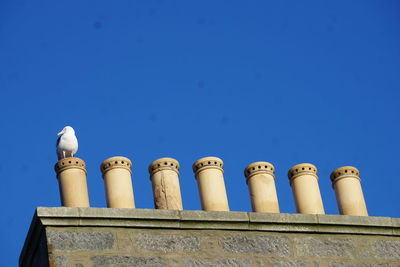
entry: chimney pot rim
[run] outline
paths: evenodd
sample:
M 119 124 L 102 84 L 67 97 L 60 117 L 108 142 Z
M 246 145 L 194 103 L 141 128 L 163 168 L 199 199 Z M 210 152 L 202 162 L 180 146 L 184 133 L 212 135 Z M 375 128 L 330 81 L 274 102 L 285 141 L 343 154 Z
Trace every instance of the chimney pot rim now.
M 336 169 L 331 173 L 330 178 L 333 184 L 336 180 L 337 182 L 337 179 L 345 177 L 353 177 L 357 178 L 361 181 L 360 177 L 359 179 L 360 172 L 356 167 L 352 166 L 344 166 Z
M 244 169 L 244 174 L 246 178 L 246 182 L 253 176 L 257 174 L 263 174 L 267 173 L 271 175 L 275 178 L 274 172 L 275 174 L 275 169 L 274 165 L 268 162 L 264 161 L 258 161 L 250 164 Z
M 101 165 L 100 164 L 100 169 L 103 175 L 108 171 L 114 168 L 124 168 L 130 171 L 131 172 L 132 163 L 131 160 L 125 157 L 121 156 L 113 156 L 115 157 L 111 157 L 103 161 Z
M 178 173 L 179 176 L 180 165 L 179 163 L 176 159 L 169 157 L 164 157 L 155 160 L 148 166 L 148 170 L 150 175 L 151 176 L 158 171 L 165 170 L 172 170 Z
M 223 171 L 224 165 L 223 160 L 217 157 L 213 156 L 208 156 L 198 159 L 192 166 L 193 172 L 196 174 L 200 171 L 207 167 L 208 168 L 216 168 L 221 170 L 222 171 Z
M 300 163 L 302 164 L 298 164 L 289 169 L 288 173 L 288 177 L 290 181 L 300 175 L 305 175 L 309 174 L 314 176 L 318 178 L 317 173 L 318 175 L 318 170 L 316 166 L 310 163 Z
M 54 165 L 54 169 L 57 174 L 57 176 L 63 171 L 73 168 L 80 169 L 87 173 L 86 168 L 86 163 L 82 159 L 75 157 L 69 157 L 61 159 Z

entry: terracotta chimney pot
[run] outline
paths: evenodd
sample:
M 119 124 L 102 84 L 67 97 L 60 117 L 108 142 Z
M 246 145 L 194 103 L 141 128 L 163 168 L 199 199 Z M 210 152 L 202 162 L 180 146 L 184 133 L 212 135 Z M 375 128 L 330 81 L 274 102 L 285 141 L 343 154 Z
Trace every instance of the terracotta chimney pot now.
M 214 157 L 206 157 L 198 160 L 194 163 L 192 167 L 197 181 L 203 210 L 208 211 L 229 211 L 228 201 L 224 182 L 223 169 L 223 162 L 220 158 Z
M 103 177 L 105 184 L 107 207 L 112 208 L 135 208 L 134 198 L 133 191 L 131 175 L 131 170 L 132 164 L 130 160 L 125 157 L 118 156 L 107 159 L 102 163 L 100 167 Z
M 317 168 L 313 164 L 307 163 L 303 163 L 294 166 L 289 170 L 288 175 L 292 189 L 295 200 L 297 212 L 304 214 L 325 214 L 322 200 L 318 183 Z
M 148 169 L 150 174 L 150 178 L 152 182 L 152 186 L 154 199 L 154 204 L 156 209 L 162 209 L 183 210 L 180 187 L 179 180 L 179 170 L 180 166 L 178 161 L 172 158 L 160 158 L 151 163 Z
M 244 172 L 249 189 L 253 212 L 261 212 L 278 213 L 280 212 L 279 207 L 275 184 L 274 167 L 271 163 L 265 162 L 254 162 L 249 165 L 245 168 Z
M 54 167 L 57 174 L 57 178 L 59 183 L 59 187 L 62 206 L 69 207 L 89 207 L 89 201 L 87 184 L 86 177 L 87 172 L 85 163 L 82 159 L 74 157 L 69 157 L 61 159 L 56 163 Z
M 359 171 L 357 168 L 350 166 L 345 166 L 339 168 L 332 172 L 331 177 L 332 185 L 335 191 L 337 201 L 340 213 L 340 214 L 345 215 L 368 216 L 367 208 L 365 202 L 361 185 L 361 180 L 359 177 Z

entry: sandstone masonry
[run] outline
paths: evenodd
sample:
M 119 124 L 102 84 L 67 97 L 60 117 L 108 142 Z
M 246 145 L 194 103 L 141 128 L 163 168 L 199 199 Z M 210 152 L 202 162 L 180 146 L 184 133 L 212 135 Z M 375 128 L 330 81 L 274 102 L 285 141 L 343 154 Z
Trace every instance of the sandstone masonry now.
M 400 263 L 400 219 L 395 218 L 330 215 L 279 214 L 213 211 L 190 211 L 98 208 L 47 208 L 39 207 L 36 211 L 20 257 L 20 266 L 59 266 L 63 267 L 110 266 L 225 266 L 328 267 L 398 267 Z

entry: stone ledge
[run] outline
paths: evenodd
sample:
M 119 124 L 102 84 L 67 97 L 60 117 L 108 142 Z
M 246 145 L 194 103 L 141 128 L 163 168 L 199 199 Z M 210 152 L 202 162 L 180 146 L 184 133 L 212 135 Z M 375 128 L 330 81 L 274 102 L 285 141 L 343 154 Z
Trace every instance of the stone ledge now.
M 43 226 L 101 227 L 147 228 L 183 229 L 236 230 L 305 233 L 348 234 L 371 235 L 400 236 L 400 218 L 333 215 L 316 215 L 300 214 L 270 213 L 239 212 L 188 210 L 180 211 L 172 210 L 138 209 L 94 208 L 39 207 L 31 224 L 39 224 Z
M 341 233 L 366 234 L 400 235 L 400 218 L 378 217 L 348 216 L 340 215 L 314 215 L 302 214 L 268 213 L 212 211 L 188 210 L 180 211 L 172 210 L 138 209 L 94 208 L 39 207 L 37 207 L 33 223 L 38 220 L 44 226 L 91 226 L 114 227 L 170 228 L 195 229 L 233 229 L 244 230 L 302 232 Z
M 37 251 L 42 248 L 40 244 L 52 241 L 50 250 L 73 251 L 77 245 L 79 250 L 105 251 L 95 262 L 147 262 L 147 258 L 163 254 L 170 250 L 180 254 L 189 243 L 192 252 L 204 248 L 204 244 L 211 247 L 217 244 L 222 245 L 221 249 L 222 256 L 218 255 L 222 261 L 223 257 L 229 257 L 230 253 L 238 253 L 238 259 L 249 252 L 259 256 L 269 254 L 288 259 L 296 253 L 320 259 L 328 257 L 324 250 L 317 250 L 321 247 L 328 247 L 334 251 L 332 260 L 349 260 L 341 257 L 354 245 L 362 250 L 369 245 L 371 256 L 392 260 L 400 258 L 398 251 L 400 244 L 400 218 L 329 215 L 280 214 L 244 212 L 209 212 L 197 210 L 193 211 L 187 210 L 182 211 L 145 209 L 78 208 L 54 207 L 37 207 L 20 258 L 20 266 L 29 266 L 37 256 Z M 119 254 L 114 255 L 115 250 L 125 249 L 125 245 L 133 242 L 142 250 L 151 253 L 138 255 L 139 258 L 132 258 L 130 254 L 124 256 L 125 250 Z M 209 239 L 213 234 L 221 234 L 221 239 Z M 131 232 L 141 233 L 134 238 L 126 234 Z M 202 242 L 198 241 L 199 233 L 205 234 Z M 212 263 L 216 254 L 212 254 L 208 260 Z M 303 261 L 302 256 L 293 259 Z M 159 258 L 168 262 L 168 258 Z M 168 245 L 158 246 L 163 242 Z M 115 239 L 122 236 L 122 239 Z

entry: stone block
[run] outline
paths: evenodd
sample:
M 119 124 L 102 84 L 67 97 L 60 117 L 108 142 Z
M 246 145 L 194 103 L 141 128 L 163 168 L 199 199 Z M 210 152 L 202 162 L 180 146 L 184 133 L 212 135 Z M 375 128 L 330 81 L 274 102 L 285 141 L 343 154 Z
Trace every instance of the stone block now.
M 54 264 L 54 267 L 67 267 L 67 257 L 62 255 L 57 255 L 59 256 L 55 256 L 53 260 L 52 259 L 52 263 Z
M 400 259 L 400 241 L 382 240 L 374 243 L 373 247 L 375 251 L 377 254 L 376 256 L 380 258 L 396 259 Z
M 180 218 L 179 211 L 175 210 L 167 210 L 147 209 L 111 208 L 79 208 L 79 213 L 82 218 L 108 218 L 119 219 L 117 218 L 124 219 L 135 219 L 148 220 L 152 219 L 157 220 L 177 220 Z
M 36 207 L 36 212 L 39 217 L 63 217 L 61 218 L 70 217 L 78 217 L 79 215 L 79 210 L 78 208 L 70 207 Z
M 330 263 L 329 267 L 387 267 L 390 266 L 386 263 L 371 263 L 373 264 L 365 263 L 346 263 L 332 262 L 334 263 Z
M 57 250 L 69 250 L 73 251 L 80 250 L 105 250 L 113 248 L 114 241 L 114 237 L 112 233 L 108 232 L 89 232 L 55 231 L 50 229 L 46 231 L 46 232 L 49 249 L 50 248 Z
M 275 267 L 306 267 L 306 263 L 302 261 L 276 261 L 278 262 L 274 262 L 272 266 Z
M 162 234 L 138 234 L 136 238 L 136 246 L 142 250 L 145 251 L 171 252 L 186 251 L 198 251 L 200 248 L 200 238 L 196 236 L 186 235 Z
M 320 238 L 309 237 L 305 238 L 296 238 L 295 241 L 296 246 L 297 254 L 301 256 L 322 257 L 333 257 L 354 258 L 356 251 L 353 242 L 349 239 L 327 238 Z
M 392 223 L 391 218 L 387 217 L 383 217 L 361 216 L 339 215 L 317 215 L 319 224 L 323 224 L 344 225 L 371 226 L 379 226 L 392 227 Z
M 263 223 L 267 223 L 288 224 L 286 223 L 295 224 L 317 224 L 318 222 L 317 215 L 305 214 L 297 214 L 275 213 L 266 213 L 250 212 L 249 214 L 248 212 L 250 222 Z
M 256 236 L 250 235 L 231 235 L 221 238 L 220 241 L 224 250 L 228 252 L 237 253 L 263 253 L 272 255 L 276 255 L 281 257 L 289 255 L 289 242 L 288 238 L 279 236 Z
M 111 256 L 102 255 L 98 256 L 95 256 L 91 258 L 91 259 L 93 266 L 100 267 L 119 266 L 123 267 L 134 266 L 140 266 L 157 267 L 166 266 L 165 262 L 162 258 L 158 257 L 145 257 L 123 256 Z
M 248 222 L 223 221 L 181 221 L 180 226 L 181 229 L 210 229 L 229 230 L 229 229 L 236 230 L 248 230 L 249 226 Z
M 248 214 L 245 212 L 222 211 L 212 211 L 188 210 L 184 210 L 180 212 L 182 222 L 183 221 L 212 221 L 235 222 L 247 222 L 249 221 Z
M 212 267 L 216 266 L 225 267 L 249 267 L 253 266 L 250 260 L 249 259 L 231 258 L 225 258 L 223 259 L 185 259 L 184 262 L 184 266 L 187 267 Z

